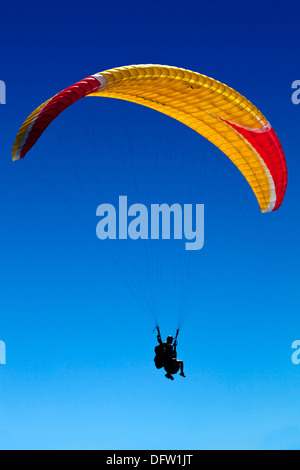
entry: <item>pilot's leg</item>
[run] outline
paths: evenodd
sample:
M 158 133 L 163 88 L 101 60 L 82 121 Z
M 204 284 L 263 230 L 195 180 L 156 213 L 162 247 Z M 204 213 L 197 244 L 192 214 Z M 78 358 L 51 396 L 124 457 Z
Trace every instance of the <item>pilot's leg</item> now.
M 184 377 L 185 377 L 185 375 L 183 369 L 183 364 L 184 366 L 183 361 L 177 361 L 179 365 L 181 371 L 180 375 Z
M 170 374 L 168 373 L 164 376 L 169 379 L 174 380 L 174 377 Z

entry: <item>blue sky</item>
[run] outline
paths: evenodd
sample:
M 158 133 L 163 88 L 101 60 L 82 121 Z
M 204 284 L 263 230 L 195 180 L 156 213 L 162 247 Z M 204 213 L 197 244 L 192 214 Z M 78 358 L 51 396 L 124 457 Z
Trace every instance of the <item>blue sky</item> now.
M 300 108 L 291 103 L 291 83 L 299 78 L 298 53 L 299 31 L 299 3 L 293 0 L 280 6 L 265 0 L 258 10 L 233 1 L 208 3 L 151 2 L 148 6 L 140 2 L 93 5 L 85 9 L 74 2 L 34 2 L 2 5 L 0 78 L 7 86 L 7 105 L 0 105 L 1 141 L 1 258 L 0 337 L 7 345 L 7 366 L 0 366 L 0 449 L 227 449 L 300 448 L 299 368 L 291 363 L 291 343 L 299 337 L 299 202 L 299 130 Z M 18 128 L 33 109 L 60 90 L 89 75 L 112 67 L 142 63 L 159 63 L 188 68 L 220 80 L 247 96 L 270 119 L 286 152 L 290 181 L 284 205 L 277 213 L 261 215 L 256 200 L 240 174 L 220 152 L 194 132 L 167 117 L 129 103 L 89 98 L 75 105 L 52 125 L 26 160 L 13 164 L 10 153 Z M 97 204 L 115 201 L 123 193 L 132 201 L 148 204 L 158 202 L 205 203 L 205 249 L 186 258 L 183 246 L 171 242 L 143 245 L 128 241 L 102 244 L 95 236 Z M 153 365 L 155 338 L 149 304 L 154 297 L 164 336 L 176 330 L 179 300 L 186 306 L 178 353 L 185 362 L 187 378 L 177 377 L 172 384 Z M 95 180 L 94 168 L 100 165 L 99 180 Z M 184 278 L 191 274 L 185 291 Z

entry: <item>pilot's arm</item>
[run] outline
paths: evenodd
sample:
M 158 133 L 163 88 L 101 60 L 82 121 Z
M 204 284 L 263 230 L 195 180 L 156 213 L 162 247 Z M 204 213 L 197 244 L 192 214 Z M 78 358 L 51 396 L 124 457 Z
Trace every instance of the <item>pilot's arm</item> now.
M 162 342 L 160 330 L 158 326 L 155 328 L 157 328 L 158 336 L 157 334 L 157 339 L 159 344 L 162 344 Z

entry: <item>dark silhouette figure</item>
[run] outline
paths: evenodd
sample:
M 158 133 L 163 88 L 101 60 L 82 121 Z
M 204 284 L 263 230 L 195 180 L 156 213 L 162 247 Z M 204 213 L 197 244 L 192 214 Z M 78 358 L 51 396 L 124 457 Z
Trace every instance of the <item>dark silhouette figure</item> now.
M 179 374 L 183 377 L 185 377 L 183 370 L 183 361 L 177 360 L 177 339 L 179 331 L 178 329 L 175 339 L 171 336 L 168 336 L 166 342 L 162 342 L 160 331 L 158 326 L 157 328 L 158 334 L 157 336 L 158 344 L 155 349 L 155 353 L 156 355 L 154 359 L 155 364 L 158 369 L 164 368 L 166 372 L 167 372 L 165 376 L 169 379 L 174 380 L 173 375 L 177 373 L 180 369 L 181 373 Z

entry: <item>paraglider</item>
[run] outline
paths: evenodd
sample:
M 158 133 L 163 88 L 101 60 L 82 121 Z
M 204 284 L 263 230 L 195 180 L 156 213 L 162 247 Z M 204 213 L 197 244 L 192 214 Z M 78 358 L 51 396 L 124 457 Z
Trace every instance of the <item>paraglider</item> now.
M 155 356 L 154 360 L 156 368 L 160 370 L 163 366 L 166 372 L 165 377 L 169 379 L 174 380 L 173 374 L 174 375 L 180 370 L 180 376 L 185 377 L 184 371 L 183 370 L 184 366 L 183 361 L 177 359 L 177 347 L 178 343 L 177 340 L 179 332 L 179 329 L 177 330 L 175 338 L 169 335 L 166 342 L 163 342 L 161 336 L 159 326 L 156 326 L 157 332 L 157 340 L 159 344 L 155 348 Z
M 287 186 L 287 169 L 285 157 L 280 141 L 268 120 L 249 100 L 225 84 L 201 74 L 180 68 L 160 65 L 131 65 L 101 72 L 80 81 L 57 94 L 36 109 L 24 122 L 16 138 L 12 155 L 14 161 L 23 159 L 36 143 L 53 120 L 68 107 L 84 97 L 102 97 L 119 99 L 139 104 L 158 111 L 179 121 L 192 129 L 212 143 L 228 157 L 242 174 L 252 189 L 263 213 L 275 211 L 282 205 Z M 164 344 L 161 338 L 159 327 L 157 326 L 159 344 L 156 348 L 155 364 L 158 369 L 164 368 L 168 379 L 174 380 L 173 375 L 180 371 L 180 375 L 184 377 L 183 362 L 177 360 L 177 344 L 178 330 L 175 339 L 170 336 Z M 109 236 L 99 229 L 99 239 Z M 103 114 L 103 122 L 107 118 Z

